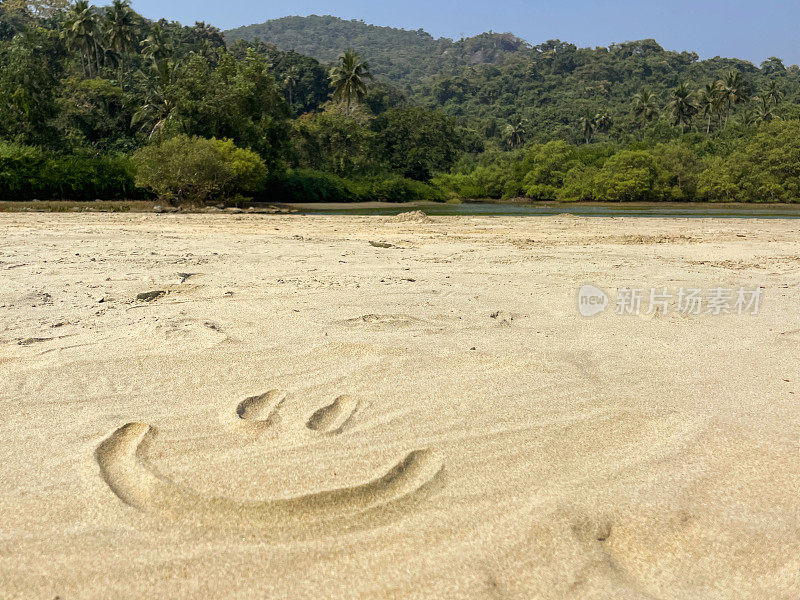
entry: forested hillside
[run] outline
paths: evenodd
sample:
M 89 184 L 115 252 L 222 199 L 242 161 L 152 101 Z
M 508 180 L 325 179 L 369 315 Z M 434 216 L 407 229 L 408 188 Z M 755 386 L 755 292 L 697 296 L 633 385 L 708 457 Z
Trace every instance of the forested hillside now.
M 699 60 L 694 53 L 665 51 L 652 39 L 587 50 L 556 40 L 532 46 L 510 34 L 488 33 L 458 41 L 436 40 L 424 32 L 384 28 L 328 17 L 288 18 L 224 34 L 212 25 L 147 20 L 122 0 L 98 7 L 85 0 L 0 0 L 0 197 L 5 199 L 154 197 L 175 202 L 387 199 L 391 200 L 523 197 L 539 200 L 611 200 L 800 201 L 800 69 L 773 58 L 758 66 L 734 59 Z
M 372 26 L 359 21 L 348 21 L 329 16 L 288 17 L 224 32 L 226 40 L 261 40 L 284 50 L 295 50 L 323 61 L 332 61 L 344 47 L 357 49 L 369 62 L 376 79 L 390 82 L 413 100 L 453 116 L 463 116 L 490 137 L 499 136 L 507 123 L 525 120 L 528 138 L 543 141 L 555 138 L 579 141 L 581 135 L 575 124 L 587 112 L 606 116 L 607 132 L 613 137 L 633 132 L 637 127 L 630 107 L 633 96 L 645 86 L 659 102 L 667 103 L 670 91 L 681 82 L 696 90 L 734 70 L 745 75 L 754 95 L 777 81 L 790 105 L 800 102 L 800 68 L 796 65 L 785 66 L 779 58 L 771 58 L 759 66 L 733 58 L 698 59 L 697 53 L 666 51 L 654 39 L 620 43 L 607 47 L 585 48 L 553 39 L 533 46 L 511 34 L 486 33 L 462 40 L 436 39 L 424 32 Z M 799 114 L 786 104 L 783 116 Z M 748 109 L 737 104 L 735 111 Z
M 313 15 L 306 17 L 288 17 L 226 31 L 223 36 L 230 42 L 238 40 L 267 42 L 283 50 L 292 50 L 328 62 L 334 61 L 342 49 L 353 48 L 368 57 L 375 73 L 405 91 L 420 90 L 435 76 L 453 72 L 460 66 L 502 62 L 506 54 L 521 52 L 527 54 L 530 48 L 524 41 L 509 33 L 501 34 L 490 32 L 455 42 L 446 38 L 436 39 L 421 29 L 415 31 L 371 25 L 357 20 L 345 20 L 330 16 Z

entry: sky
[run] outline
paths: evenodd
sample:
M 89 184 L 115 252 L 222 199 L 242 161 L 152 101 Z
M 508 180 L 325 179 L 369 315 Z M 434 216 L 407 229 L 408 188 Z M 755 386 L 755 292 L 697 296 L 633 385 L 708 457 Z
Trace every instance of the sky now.
M 227 29 L 291 15 L 329 14 L 346 19 L 360 19 L 371 24 L 425 30 L 436 37 L 460 38 L 491 30 L 498 32 L 511 32 L 533 44 L 556 38 L 582 46 L 600 46 L 637 39 L 655 38 L 665 49 L 695 51 L 703 58 L 718 56 L 742 58 L 758 64 L 770 56 L 782 57 L 787 65 L 800 63 L 800 46 L 797 42 L 797 29 L 800 22 L 800 3 L 795 0 L 708 0 L 634 1 L 568 0 L 461 0 L 454 2 L 431 0 L 376 1 L 350 0 L 332 1 L 304 0 L 229 0 L 212 2 L 199 0 L 133 0 L 132 5 L 138 12 L 151 19 L 165 18 L 187 24 L 202 21 Z

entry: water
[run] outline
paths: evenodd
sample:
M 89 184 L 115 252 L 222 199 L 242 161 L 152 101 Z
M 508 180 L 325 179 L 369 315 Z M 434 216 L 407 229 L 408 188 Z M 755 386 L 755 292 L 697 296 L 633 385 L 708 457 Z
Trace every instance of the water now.
M 694 203 L 628 203 L 610 204 L 512 203 L 466 202 L 459 204 L 431 203 L 413 205 L 388 203 L 360 205 L 351 203 L 345 204 L 303 205 L 298 212 L 305 214 L 358 215 L 376 215 L 391 216 L 407 211 L 419 209 L 433 216 L 463 215 L 480 216 L 532 216 L 555 215 L 566 213 L 589 217 L 672 217 L 695 218 L 709 217 L 724 218 L 756 218 L 765 219 L 788 218 L 800 218 L 800 205 L 738 204 L 721 205 Z

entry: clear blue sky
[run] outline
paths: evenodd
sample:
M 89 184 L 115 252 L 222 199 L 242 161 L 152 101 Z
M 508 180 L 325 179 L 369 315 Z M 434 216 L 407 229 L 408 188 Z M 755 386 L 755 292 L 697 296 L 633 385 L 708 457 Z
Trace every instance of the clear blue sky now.
M 331 0 L 226 0 L 213 2 L 192 0 L 133 0 L 133 6 L 146 17 L 174 19 L 186 24 L 201 20 L 225 29 L 291 15 L 328 14 L 348 19 L 357 18 L 372 24 L 426 30 L 435 36 L 456 38 L 493 30 L 497 32 L 510 31 L 534 44 L 555 37 L 585 47 L 652 37 L 669 50 L 695 50 L 705 59 L 718 55 L 746 59 L 758 63 L 770 56 L 782 57 L 787 65 L 800 62 L 800 46 L 797 32 L 800 21 L 800 4 L 795 0 L 693 0 L 650 1 L 576 0 L 462 0 L 455 2 L 412 0 L 393 1 Z

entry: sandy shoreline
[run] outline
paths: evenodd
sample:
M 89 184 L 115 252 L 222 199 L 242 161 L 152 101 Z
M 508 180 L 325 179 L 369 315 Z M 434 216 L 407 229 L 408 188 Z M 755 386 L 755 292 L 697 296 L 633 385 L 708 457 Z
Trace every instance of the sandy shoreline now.
M 796 598 L 800 592 L 800 222 L 789 220 L 535 217 L 433 217 L 430 222 L 393 222 L 392 218 L 284 215 L 0 214 L 0 396 L 4 417 L 0 423 L 0 598 L 706 598 Z M 588 320 L 578 315 L 576 293 L 585 282 L 604 287 L 762 287 L 763 303 L 757 315 L 635 317 L 606 313 Z

